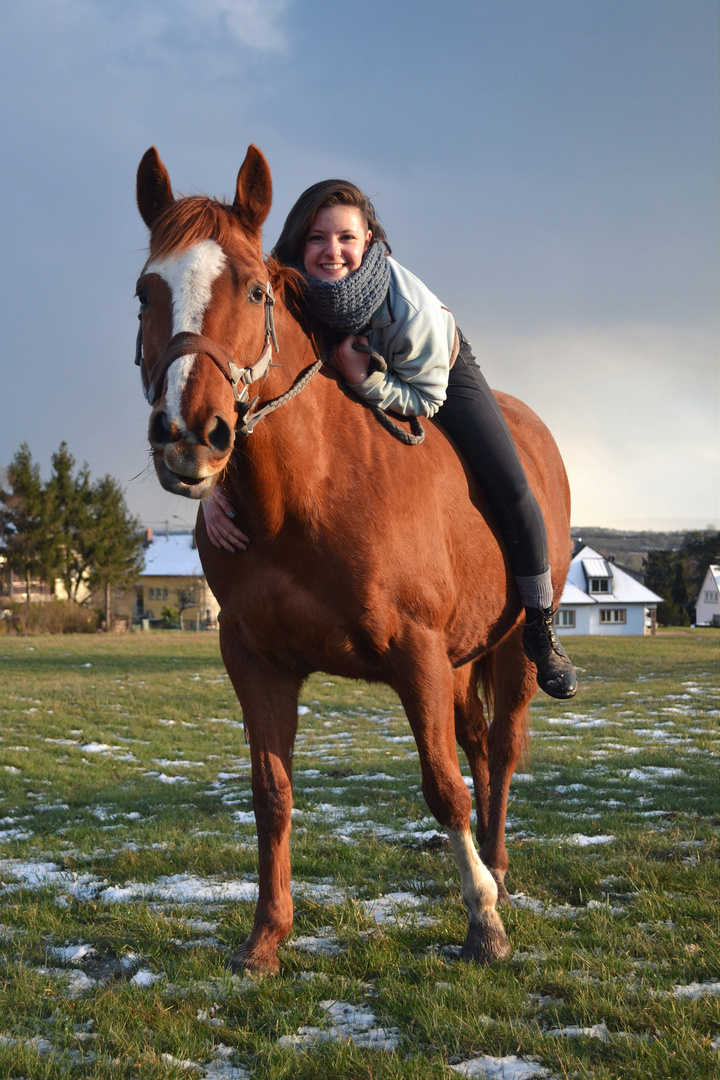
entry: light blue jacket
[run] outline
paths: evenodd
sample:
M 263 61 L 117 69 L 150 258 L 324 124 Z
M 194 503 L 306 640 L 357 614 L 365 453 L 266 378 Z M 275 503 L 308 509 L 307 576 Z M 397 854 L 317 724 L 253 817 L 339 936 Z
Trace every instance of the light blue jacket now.
M 362 398 L 386 411 L 396 412 L 402 415 L 433 416 L 445 400 L 451 359 L 456 344 L 456 326 L 452 314 L 422 282 L 393 259 L 388 257 L 391 273 L 387 298 L 372 317 L 370 330 L 367 334 L 370 347 L 384 357 L 388 365 L 388 372 L 373 372 L 361 383 L 351 385 L 351 389 Z

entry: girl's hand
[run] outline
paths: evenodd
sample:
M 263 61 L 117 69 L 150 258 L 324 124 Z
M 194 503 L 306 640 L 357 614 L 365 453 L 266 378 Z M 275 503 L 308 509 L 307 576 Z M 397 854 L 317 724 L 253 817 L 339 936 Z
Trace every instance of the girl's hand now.
M 350 334 L 343 341 L 333 347 L 330 358 L 333 365 L 343 376 L 349 385 L 361 383 L 367 378 L 369 358 L 367 354 L 356 351 L 351 347 L 356 343 L 368 346 L 368 340 L 366 336 Z
M 231 520 L 235 515 L 232 505 L 220 487 L 216 485 L 211 494 L 202 501 L 202 509 L 207 533 L 209 538 L 215 547 L 224 549 L 231 553 L 235 553 L 236 546 L 245 551 L 250 540 Z

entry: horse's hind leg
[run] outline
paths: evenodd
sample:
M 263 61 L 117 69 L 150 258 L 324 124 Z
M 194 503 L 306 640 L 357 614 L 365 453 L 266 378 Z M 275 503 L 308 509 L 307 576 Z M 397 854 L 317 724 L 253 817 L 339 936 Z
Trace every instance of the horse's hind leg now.
M 240 700 L 251 753 L 253 804 L 257 826 L 259 859 L 259 893 L 252 931 L 242 946 L 229 959 L 231 969 L 259 972 L 276 972 L 279 968 L 276 952 L 278 945 L 292 928 L 293 910 L 290 888 L 290 852 L 289 843 L 292 801 L 291 755 L 297 727 L 297 701 L 302 680 L 265 666 L 258 657 L 251 657 L 243 651 L 237 640 L 221 621 L 221 649 L 226 668 Z
M 509 901 L 509 896 L 504 881 L 508 866 L 508 858 L 505 843 L 506 816 L 510 782 L 525 744 L 530 703 L 537 689 L 534 669 L 526 659 L 522 647 L 522 628 L 518 627 L 494 650 L 492 679 L 494 698 L 493 715 L 489 730 L 488 746 L 490 778 L 490 800 L 487 829 L 481 841 L 481 856 L 497 882 L 500 901 Z
M 472 774 L 474 790 L 477 821 L 476 832 L 478 843 L 483 843 L 487 832 L 490 794 L 490 779 L 488 759 L 488 727 L 477 688 L 478 676 L 477 663 L 473 663 L 454 670 L 454 707 L 456 740 L 466 755 Z
M 423 793 L 429 809 L 446 829 L 460 870 L 462 896 L 468 917 L 468 931 L 462 952 L 463 958 L 489 962 L 505 958 L 511 950 L 501 920 L 496 911 L 497 884 L 477 853 L 470 828 L 471 798 L 461 774 L 457 756 L 453 715 L 453 673 L 446 655 L 443 642 L 432 633 L 415 629 L 395 664 L 395 685 L 413 730 L 420 757 Z

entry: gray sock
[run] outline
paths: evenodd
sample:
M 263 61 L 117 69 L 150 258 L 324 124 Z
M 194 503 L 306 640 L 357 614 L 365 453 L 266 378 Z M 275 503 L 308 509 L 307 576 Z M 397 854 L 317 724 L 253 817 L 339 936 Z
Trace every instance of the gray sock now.
M 524 607 L 545 609 L 551 607 L 553 603 L 553 592 L 550 569 L 541 574 L 514 578 Z

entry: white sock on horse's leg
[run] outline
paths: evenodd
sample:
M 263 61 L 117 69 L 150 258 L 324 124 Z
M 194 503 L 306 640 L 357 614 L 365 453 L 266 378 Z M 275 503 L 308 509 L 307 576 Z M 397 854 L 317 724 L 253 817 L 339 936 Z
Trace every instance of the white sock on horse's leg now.
M 494 909 L 498 894 L 497 885 L 490 872 L 481 860 L 474 843 L 471 830 L 455 830 L 447 828 L 447 831 L 459 869 L 461 880 L 461 894 L 470 922 L 477 922 L 482 914 Z

